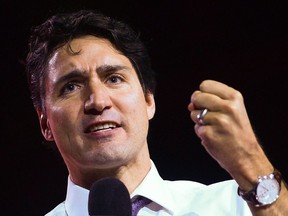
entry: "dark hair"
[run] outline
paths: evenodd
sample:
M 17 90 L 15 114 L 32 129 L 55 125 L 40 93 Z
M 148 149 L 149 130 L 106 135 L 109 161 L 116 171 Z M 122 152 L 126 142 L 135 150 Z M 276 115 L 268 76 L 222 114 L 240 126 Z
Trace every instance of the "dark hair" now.
M 87 10 L 79 10 L 81 11 L 70 13 L 65 13 L 54 15 L 42 24 L 32 29 L 32 31 L 29 42 L 29 51 L 26 60 L 26 67 L 27 77 L 33 103 L 36 109 L 43 109 L 44 107 L 43 99 L 45 94 L 45 87 L 43 86 L 45 79 L 46 70 L 49 59 L 55 50 L 72 40 L 72 39 L 87 35 L 91 35 L 102 38 L 108 39 L 114 46 L 118 50 L 124 54 L 131 62 L 137 74 L 143 90 L 146 95 L 149 92 L 154 94 L 155 88 L 155 79 L 153 70 L 151 68 L 149 56 L 147 51 L 138 34 L 131 29 L 128 25 L 120 21 L 113 19 L 95 11 Z

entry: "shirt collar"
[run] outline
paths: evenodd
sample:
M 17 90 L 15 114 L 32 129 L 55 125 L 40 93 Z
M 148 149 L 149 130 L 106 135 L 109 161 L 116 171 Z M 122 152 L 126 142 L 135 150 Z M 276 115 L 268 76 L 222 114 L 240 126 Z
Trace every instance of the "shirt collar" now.
M 88 202 L 89 190 L 86 189 L 76 185 L 71 181 L 70 177 L 69 175 L 68 180 L 67 193 L 65 203 L 65 210 L 69 216 L 77 216 L 81 215 L 85 216 L 89 216 L 88 213 Z
M 134 196 L 140 195 L 150 199 L 150 200 L 164 208 L 173 215 L 173 209 L 176 209 L 175 208 L 172 195 L 171 195 L 165 187 L 164 181 L 160 176 L 156 167 L 152 160 L 151 161 L 151 168 L 150 170 L 144 179 L 141 183 L 130 196 L 133 199 Z
M 132 198 L 138 195 L 144 196 L 144 197 L 148 198 L 168 211 L 173 215 L 174 203 L 173 198 L 169 192 L 165 188 L 165 184 L 163 184 L 164 180 L 160 176 L 153 161 L 151 159 L 151 168 L 147 175 L 141 183 L 130 196 Z M 71 181 L 70 176 L 68 176 L 68 181 L 66 198 L 65 203 L 65 210 L 69 216 L 78 216 L 76 215 L 88 216 L 88 202 L 89 190 L 76 185 Z

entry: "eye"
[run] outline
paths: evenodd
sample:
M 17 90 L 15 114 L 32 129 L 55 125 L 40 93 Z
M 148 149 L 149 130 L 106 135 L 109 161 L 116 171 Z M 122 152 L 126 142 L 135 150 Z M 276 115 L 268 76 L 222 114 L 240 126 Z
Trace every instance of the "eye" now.
M 108 77 L 107 82 L 109 84 L 118 84 L 122 82 L 123 80 L 123 78 L 119 75 L 112 75 Z
M 61 90 L 60 94 L 61 92 L 61 96 L 62 95 L 68 94 L 75 91 L 76 90 L 80 88 L 80 85 L 76 83 L 72 82 L 68 82 L 70 83 L 65 84 Z

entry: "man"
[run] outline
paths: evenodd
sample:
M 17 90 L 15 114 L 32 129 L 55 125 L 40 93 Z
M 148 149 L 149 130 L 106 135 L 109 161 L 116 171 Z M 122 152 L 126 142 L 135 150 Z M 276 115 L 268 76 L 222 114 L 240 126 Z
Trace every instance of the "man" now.
M 128 189 L 132 201 L 141 196 L 148 198 L 149 202 L 139 211 L 137 215 L 288 215 L 288 192 L 280 175 L 266 157 L 254 134 L 247 115 L 242 96 L 238 91 L 224 84 L 210 80 L 202 82 L 199 90 L 193 93 L 188 108 L 191 112 L 191 118 L 195 123 L 195 130 L 207 152 L 235 179 L 206 186 L 192 181 L 164 181 L 159 175 L 149 155 L 147 139 L 149 120 L 153 118 L 155 112 L 154 89 L 155 83 L 147 52 L 138 37 L 127 25 L 92 11 L 81 11 L 70 14 L 60 14 L 52 17 L 33 31 L 30 42 L 30 50 L 27 57 L 27 73 L 33 102 L 38 115 L 42 132 L 46 140 L 55 142 L 63 158 L 69 172 L 66 201 L 62 203 L 46 215 L 88 215 L 87 205 L 89 189 L 93 183 L 106 177 L 113 177 L 122 181 Z M 258 183 L 258 176 L 268 177 L 263 181 L 273 188 L 265 188 L 263 193 L 271 195 L 258 200 L 260 194 L 249 193 Z

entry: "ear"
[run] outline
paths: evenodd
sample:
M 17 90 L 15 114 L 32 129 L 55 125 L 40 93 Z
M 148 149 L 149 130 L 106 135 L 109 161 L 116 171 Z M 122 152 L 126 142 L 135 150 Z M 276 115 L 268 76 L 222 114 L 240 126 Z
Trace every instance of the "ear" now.
M 149 120 L 151 120 L 154 116 L 156 108 L 154 97 L 154 95 L 152 93 L 148 92 L 145 96 L 145 98 L 147 106 L 147 112 Z
M 46 116 L 43 112 L 42 110 L 37 110 L 38 117 L 40 125 L 41 130 L 44 137 L 47 141 L 54 141 L 54 139 L 50 126 L 49 121 Z

